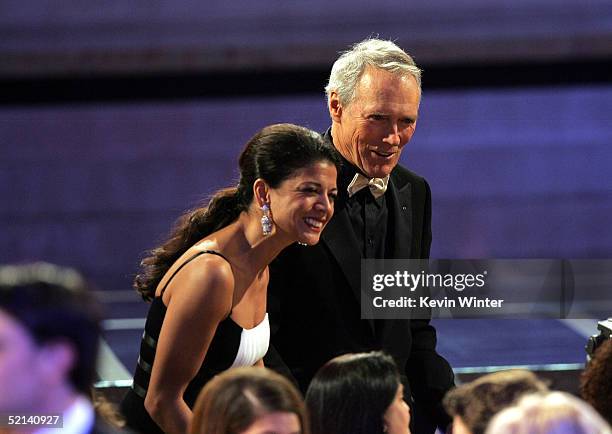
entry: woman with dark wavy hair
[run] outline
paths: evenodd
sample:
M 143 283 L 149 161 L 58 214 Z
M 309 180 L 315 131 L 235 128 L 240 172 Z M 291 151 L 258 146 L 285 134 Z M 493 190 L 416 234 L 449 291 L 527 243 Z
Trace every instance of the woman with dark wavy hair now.
M 334 151 L 324 143 L 320 135 L 305 128 L 289 124 L 267 126 L 249 140 L 239 158 L 240 180 L 237 186 L 216 192 L 207 207 L 197 208 L 183 216 L 169 239 L 142 261 L 142 270 L 135 280 L 135 286 L 145 300 L 152 301 L 145 327 L 133 384 L 120 406 L 129 427 L 143 433 L 185 433 L 192 418 L 192 408 L 199 392 L 209 379 L 230 367 L 260 365 L 268 347 L 270 333 L 266 307 L 268 265 L 283 248 L 295 242 L 310 245 L 318 243 L 321 232 L 333 214 L 333 205 L 337 192 L 336 183 L 339 161 Z
M 264 433 L 287 434 L 309 434 L 308 423 L 304 402 L 300 394 L 292 383 L 284 377 L 266 368 L 243 367 L 228 370 L 214 378 L 205 386 L 196 402 L 190 434 L 257 434 Z
M 325 364 L 315 375 L 307 391 L 305 400 L 310 416 L 312 434 L 409 434 L 410 410 L 403 398 L 403 387 L 397 367 L 392 357 L 381 352 L 345 354 L 335 358 Z

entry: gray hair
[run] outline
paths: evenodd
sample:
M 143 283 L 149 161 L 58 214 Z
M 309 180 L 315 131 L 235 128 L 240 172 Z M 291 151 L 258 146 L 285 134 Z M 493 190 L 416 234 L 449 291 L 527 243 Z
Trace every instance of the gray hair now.
M 367 66 L 378 68 L 400 75 L 412 75 L 415 79 L 421 95 L 421 71 L 416 65 L 412 57 L 391 41 L 376 39 L 368 39 L 355 44 L 348 50 L 343 52 L 333 65 L 328 83 L 325 89 L 328 101 L 332 91 L 337 92 L 341 104 L 348 105 L 354 98 L 357 84 Z

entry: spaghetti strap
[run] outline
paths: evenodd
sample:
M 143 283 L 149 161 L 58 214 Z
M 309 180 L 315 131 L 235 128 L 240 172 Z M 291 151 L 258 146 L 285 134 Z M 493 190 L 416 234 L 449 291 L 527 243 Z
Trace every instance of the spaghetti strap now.
M 229 260 L 222 254 L 216 251 L 212 250 L 205 250 L 197 253 L 188 259 L 179 266 L 174 272 L 165 284 L 161 291 L 160 296 L 163 296 L 164 292 L 171 281 L 180 270 L 186 265 L 193 260 L 199 256 L 203 254 L 211 254 L 219 256 L 229 263 Z

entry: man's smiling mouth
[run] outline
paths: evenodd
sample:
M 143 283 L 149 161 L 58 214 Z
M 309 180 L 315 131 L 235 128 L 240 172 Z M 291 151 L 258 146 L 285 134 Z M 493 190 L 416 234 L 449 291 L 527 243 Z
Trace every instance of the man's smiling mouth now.
M 394 155 L 396 153 L 392 152 L 384 152 L 372 150 L 372 153 L 383 158 L 388 158 Z

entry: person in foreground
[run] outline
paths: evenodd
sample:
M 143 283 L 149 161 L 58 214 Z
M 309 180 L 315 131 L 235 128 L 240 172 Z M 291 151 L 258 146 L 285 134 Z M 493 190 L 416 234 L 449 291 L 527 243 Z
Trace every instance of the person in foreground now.
M 321 242 L 313 247 L 293 245 L 280 254 L 271 266 L 269 309 L 271 313 L 273 334 L 266 365 L 295 379 L 304 391 L 319 367 L 332 358 L 343 353 L 383 350 L 394 358 L 405 381 L 406 400 L 411 406 L 414 433 L 433 433 L 436 425 L 444 429 L 450 421 L 441 405 L 441 399 L 454 382 L 451 367 L 436 351 L 436 332 L 427 320 L 365 320 L 360 318 L 360 271 L 362 259 L 421 259 L 429 257 L 431 238 L 431 190 L 424 179 L 398 164 L 402 151 L 415 132 L 421 95 L 421 74 L 413 59 L 393 42 L 371 39 L 356 44 L 334 63 L 326 90 L 332 126 L 324 135 L 342 157 L 343 165 L 338 181 L 339 194 L 334 216 L 321 236 Z M 305 343 L 316 343 L 305 348 Z
M 309 434 L 308 421 L 302 397 L 295 387 L 285 377 L 265 368 L 243 367 L 231 369 L 217 376 L 205 386 L 196 402 L 193 419 L 190 434 Z
M 263 128 L 246 145 L 239 158 L 240 180 L 237 186 L 216 192 L 207 207 L 194 210 L 183 217 L 169 240 L 144 259 L 142 273 L 136 277 L 135 285 L 145 299 L 152 300 L 146 323 L 133 383 L 122 403 L 121 409 L 130 428 L 149 434 L 163 432 L 172 434 L 185 433 L 192 417 L 191 409 L 201 388 L 210 378 L 231 367 L 261 365 L 269 343 L 269 327 L 266 305 L 269 262 L 284 248 L 295 241 L 308 245 L 316 244 L 324 227 L 332 216 L 336 194 L 337 158 L 316 132 L 290 124 L 279 124 Z
M 62 417 L 61 428 L 56 425 L 13 425 L 15 432 L 22 433 L 62 432 L 76 434 L 109 434 L 122 432 L 119 428 L 112 426 L 95 410 L 91 400 L 100 332 L 99 323 L 101 316 L 100 306 L 93 298 L 83 277 L 75 270 L 46 263 L 0 266 L 0 420 L 0 429 L 9 427 L 5 432 L 11 432 L 8 416 L 26 416 L 57 415 Z M 26 422 L 18 418 L 12 421 Z
M 484 434 L 486 428 L 492 418 L 502 410 L 515 404 L 523 395 L 548 392 L 548 387 L 532 372 L 525 370 L 508 370 L 491 373 L 478 378 L 471 382 L 463 384 L 448 392 L 443 401 L 444 406 L 453 419 L 452 434 Z
M 380 352 L 345 354 L 335 358 L 324 365 L 315 375 L 306 393 L 306 405 L 311 418 L 312 434 L 409 434 L 410 409 L 404 399 L 404 395 L 399 373 L 392 357 Z
M 586 366 L 580 378 L 580 394 L 583 399 L 591 405 L 606 419 L 609 424 L 612 424 L 612 339 L 608 339 L 601 344 L 595 351 L 593 357 Z
M 590 406 L 585 402 L 565 392 L 553 392 L 543 395 L 529 395 L 524 397 L 515 405 L 504 410 L 494 417 L 486 430 L 486 434 L 612 434 L 612 430 L 605 420 Z

